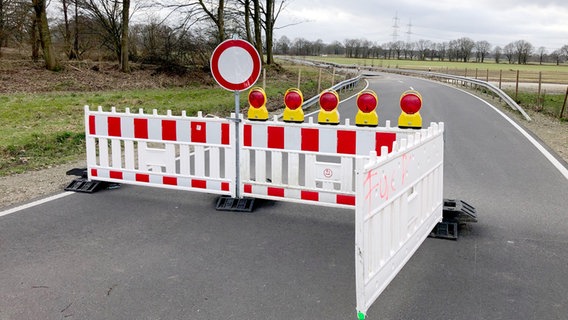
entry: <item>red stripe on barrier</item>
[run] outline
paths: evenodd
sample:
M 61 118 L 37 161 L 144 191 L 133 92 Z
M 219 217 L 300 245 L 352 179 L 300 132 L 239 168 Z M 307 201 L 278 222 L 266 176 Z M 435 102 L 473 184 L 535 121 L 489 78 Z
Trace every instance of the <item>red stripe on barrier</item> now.
M 134 137 L 137 138 L 144 139 L 148 139 L 148 120 L 146 119 L 135 118 L 134 121 Z
M 191 142 L 200 143 L 206 143 L 206 123 L 204 122 L 191 122 Z
M 270 196 L 284 197 L 284 189 L 282 188 L 268 187 L 267 190 L 267 194 Z
M 336 201 L 338 204 L 351 205 L 355 206 L 355 196 L 348 195 L 344 195 L 338 194 L 336 197 Z
M 162 140 L 175 141 L 177 140 L 176 131 L 176 121 L 174 120 L 162 120 Z
M 310 191 L 301 191 L 301 199 L 304 200 L 315 201 L 319 201 L 319 194 L 318 192 Z
M 150 176 L 147 174 L 136 174 L 135 179 L 137 180 L 135 181 L 149 183 L 150 181 Z
M 123 173 L 119 171 L 110 171 L 109 176 L 112 179 L 118 179 L 122 180 L 123 178 Z
M 221 190 L 224 191 L 230 191 L 230 184 L 227 182 L 222 182 L 221 185 Z
M 244 187 L 244 192 L 247 193 L 252 193 L 252 185 L 248 184 L 245 184 Z
M 285 148 L 284 147 L 284 127 L 277 127 L 269 126 L 268 129 L 268 148 L 281 149 Z
M 108 125 L 108 135 L 111 136 L 117 137 L 121 137 L 121 118 L 119 117 L 108 117 L 107 121 Z
M 252 126 L 250 125 L 244 125 L 244 133 L 243 142 L 244 146 L 248 147 L 252 146 Z
M 221 124 L 221 144 L 225 145 L 229 145 L 230 143 L 230 126 L 228 123 L 225 123 Z
M 90 115 L 89 118 L 89 134 L 94 135 L 96 134 L 95 117 L 94 115 Z
M 388 148 L 388 153 L 392 152 L 393 143 L 396 141 L 396 133 L 395 133 L 376 132 L 376 141 L 376 145 L 375 150 L 380 157 L 381 153 L 381 147 L 383 146 L 387 146 Z
M 98 176 L 98 172 L 97 169 L 91 169 L 91 176 L 96 176 L 94 177 Z
M 303 128 L 301 130 L 301 150 L 306 151 L 313 151 L 318 152 L 319 150 L 319 129 Z
M 356 154 L 356 131 L 338 130 L 337 133 L 337 153 L 346 154 Z
M 170 177 L 164 176 L 163 179 L 163 184 L 168 185 L 172 185 L 176 186 L 177 184 L 177 178 L 175 177 Z
M 201 180 L 193 179 L 191 182 L 191 186 L 194 188 L 206 189 L 207 187 L 207 181 L 203 180 Z

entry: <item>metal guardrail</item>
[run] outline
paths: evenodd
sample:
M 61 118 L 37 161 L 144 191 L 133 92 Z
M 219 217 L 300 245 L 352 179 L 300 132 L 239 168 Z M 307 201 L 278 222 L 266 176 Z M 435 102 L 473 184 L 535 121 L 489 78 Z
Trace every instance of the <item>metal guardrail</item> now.
M 452 80 L 458 82 L 468 83 L 483 87 L 491 91 L 495 94 L 514 110 L 519 111 L 527 121 L 533 121 L 530 117 L 521 106 L 520 106 L 508 95 L 498 87 L 488 82 L 482 80 L 465 77 L 432 72 L 426 71 L 422 71 L 402 69 L 378 68 L 374 68 L 373 70 L 400 74 L 407 75 L 415 75 L 428 78 Z
M 330 88 L 326 89 L 327 90 L 334 90 L 339 91 L 345 89 L 351 89 L 358 85 L 359 81 L 364 77 L 362 75 L 358 75 L 358 76 L 353 78 L 342 81 L 338 83 Z M 317 102 L 319 98 L 319 94 L 315 96 L 303 102 L 302 109 L 306 110 Z

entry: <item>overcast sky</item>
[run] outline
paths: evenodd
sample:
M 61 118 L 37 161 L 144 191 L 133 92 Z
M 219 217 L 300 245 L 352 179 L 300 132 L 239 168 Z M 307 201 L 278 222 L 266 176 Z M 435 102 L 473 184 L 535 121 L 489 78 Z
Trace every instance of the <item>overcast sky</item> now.
M 487 40 L 493 46 L 503 46 L 517 40 L 528 40 L 535 48 L 544 47 L 550 52 L 568 44 L 568 1 L 564 0 L 387 0 L 289 0 L 289 4 L 277 19 L 277 27 L 282 27 L 275 31 L 275 40 L 285 35 L 292 40 L 301 37 L 311 41 L 321 40 L 328 44 L 336 40 L 343 43 L 345 39 L 364 39 L 381 44 L 393 41 L 395 30 L 398 35 L 397 40 L 406 41 L 429 40 L 435 42 L 445 42 L 468 36 L 475 41 Z M 398 28 L 394 28 L 396 16 Z

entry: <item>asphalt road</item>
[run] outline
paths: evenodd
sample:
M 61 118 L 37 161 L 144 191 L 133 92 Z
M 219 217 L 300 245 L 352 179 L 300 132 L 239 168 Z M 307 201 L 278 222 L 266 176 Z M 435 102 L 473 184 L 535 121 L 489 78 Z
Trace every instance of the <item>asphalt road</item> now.
M 38 206 L 0 217 L 0 320 L 25 319 L 355 319 L 354 228 L 354 211 L 260 200 L 254 213 L 244 214 L 214 211 L 214 195 L 128 186 L 115 190 L 106 190 L 93 195 L 75 194 Z M 444 196 L 463 199 L 477 208 L 479 222 L 468 226 L 457 241 L 427 239 L 417 252 L 368 312 L 369 319 L 566 319 L 568 312 L 568 181 L 519 131 L 487 105 L 464 92 L 428 81 L 385 74 L 370 78 L 370 88 L 378 92 L 380 124 L 389 119 L 395 125 L 399 113 L 398 100 L 402 91 L 413 88 L 423 93 L 423 123 L 443 121 L 446 125 Z M 353 99 L 340 106 L 342 117 L 355 116 Z

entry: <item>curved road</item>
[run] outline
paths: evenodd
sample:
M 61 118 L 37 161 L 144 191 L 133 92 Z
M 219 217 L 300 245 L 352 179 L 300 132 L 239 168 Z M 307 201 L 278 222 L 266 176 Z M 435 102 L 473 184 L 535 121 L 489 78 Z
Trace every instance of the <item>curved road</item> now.
M 354 216 L 352 211 L 269 201 L 260 202 L 252 215 L 214 211 L 215 195 L 123 186 L 119 189 L 90 195 L 76 194 L 0 217 L 0 320 L 19 319 L 355 319 L 354 250 Z M 565 319 L 568 312 L 568 209 L 567 205 L 568 179 L 512 125 L 489 106 L 467 93 L 429 81 L 386 74 L 370 77 L 370 87 L 379 94 L 379 117 L 382 126 L 387 118 L 395 125 L 399 113 L 398 100 L 402 91 L 413 88 L 421 92 L 424 102 L 422 113 L 424 124 L 441 121 L 446 122 L 444 197 L 462 199 L 476 207 L 479 220 L 462 233 L 458 241 L 427 239 L 414 256 L 369 310 L 367 319 Z M 355 116 L 355 100 L 351 99 L 340 106 L 342 117 Z

